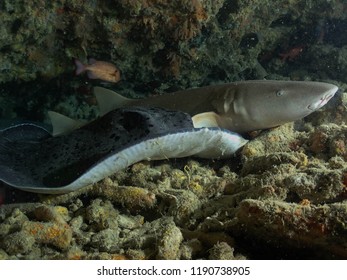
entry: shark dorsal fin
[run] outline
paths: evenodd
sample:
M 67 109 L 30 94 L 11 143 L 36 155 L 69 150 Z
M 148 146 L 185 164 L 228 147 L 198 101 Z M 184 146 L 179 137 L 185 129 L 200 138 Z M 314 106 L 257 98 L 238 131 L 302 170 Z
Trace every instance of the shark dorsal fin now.
M 133 100 L 131 99 L 126 98 L 115 92 L 111 90 L 105 88 L 99 87 L 94 87 L 94 94 L 97 100 L 98 105 L 100 110 L 100 116 L 102 116 L 111 111 L 131 104 Z
M 59 113 L 52 111 L 48 111 L 49 118 L 50 118 L 53 129 L 52 135 L 55 136 L 66 133 L 70 132 L 84 125 L 86 123 L 84 122 L 79 120 L 75 120 Z

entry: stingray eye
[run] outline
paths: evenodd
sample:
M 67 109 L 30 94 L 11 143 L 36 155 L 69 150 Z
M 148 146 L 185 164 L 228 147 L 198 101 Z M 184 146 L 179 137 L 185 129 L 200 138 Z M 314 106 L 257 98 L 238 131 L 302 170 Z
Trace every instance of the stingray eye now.
M 279 90 L 276 92 L 276 96 L 278 96 L 279 97 L 284 95 L 284 90 Z

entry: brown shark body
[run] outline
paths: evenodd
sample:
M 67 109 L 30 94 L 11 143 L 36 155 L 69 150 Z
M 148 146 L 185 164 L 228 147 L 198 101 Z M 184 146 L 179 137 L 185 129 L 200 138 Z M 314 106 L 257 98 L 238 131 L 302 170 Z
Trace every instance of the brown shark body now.
M 180 91 L 142 99 L 127 99 L 110 90 L 97 87 L 95 89 L 95 93 L 100 109 L 102 115 L 116 108 L 128 106 L 158 107 L 186 112 L 193 116 L 194 127 L 213 126 L 218 126 L 227 129 L 231 131 L 240 133 L 273 127 L 302 118 L 323 106 L 333 97 L 338 88 L 334 85 L 328 83 L 305 81 L 284 81 L 256 80 L 254 81 L 244 81 Z

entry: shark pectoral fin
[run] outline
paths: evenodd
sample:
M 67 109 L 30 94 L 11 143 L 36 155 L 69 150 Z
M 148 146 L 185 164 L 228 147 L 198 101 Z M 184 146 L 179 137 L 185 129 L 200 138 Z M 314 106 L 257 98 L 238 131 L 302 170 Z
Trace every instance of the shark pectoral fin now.
M 73 131 L 82 126 L 86 123 L 86 122 L 78 120 L 75 120 L 56 112 L 52 111 L 48 111 L 48 114 L 53 128 L 53 132 L 52 135 L 55 136 Z
M 206 112 L 195 115 L 192 118 L 193 124 L 195 128 L 208 127 L 217 127 L 225 129 L 230 130 L 230 124 L 232 123 L 232 119 L 223 115 L 220 115 L 216 113 L 211 111 L 212 112 Z
M 193 124 L 195 128 L 210 127 L 219 127 L 219 121 L 218 123 L 219 115 L 214 112 L 205 112 L 193 116 L 192 118 Z
M 94 94 L 97 100 L 99 107 L 100 112 L 100 116 L 102 116 L 111 111 L 119 108 L 124 107 L 132 103 L 134 101 L 131 99 L 126 98 L 111 90 L 105 88 L 99 87 L 94 87 Z

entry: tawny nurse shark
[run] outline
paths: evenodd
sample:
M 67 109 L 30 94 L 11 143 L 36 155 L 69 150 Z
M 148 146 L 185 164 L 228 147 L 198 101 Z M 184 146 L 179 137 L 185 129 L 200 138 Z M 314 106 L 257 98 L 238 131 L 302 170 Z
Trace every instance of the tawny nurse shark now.
M 105 89 L 96 88 L 95 92 L 100 106 L 101 116 L 88 124 L 75 121 L 56 113 L 50 113 L 53 127 L 53 137 L 44 127 L 30 123 L 16 124 L 0 131 L 0 180 L 11 186 L 28 191 L 46 193 L 61 193 L 73 191 L 98 181 L 136 162 L 143 160 L 153 160 L 193 156 L 207 158 L 228 158 L 248 142 L 239 133 L 273 127 L 301 118 L 323 106 L 337 92 L 337 87 L 331 84 L 314 82 L 260 81 L 247 81 L 200 88 L 143 99 L 131 100 Z
M 327 83 L 307 81 L 284 81 L 262 80 L 255 80 L 253 81 L 244 81 L 226 84 L 209 86 L 205 87 L 187 90 L 141 99 L 127 99 L 112 91 L 104 88 L 96 87 L 94 91 L 100 107 L 101 115 L 117 108 L 132 106 L 160 107 L 172 110 L 178 110 L 188 113 L 192 116 L 195 127 L 220 127 L 235 132 L 240 133 L 273 127 L 300 119 L 306 116 L 325 105 L 334 95 L 338 89 L 337 86 Z

